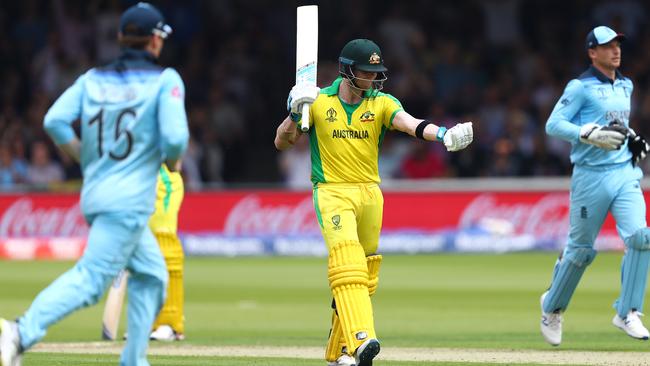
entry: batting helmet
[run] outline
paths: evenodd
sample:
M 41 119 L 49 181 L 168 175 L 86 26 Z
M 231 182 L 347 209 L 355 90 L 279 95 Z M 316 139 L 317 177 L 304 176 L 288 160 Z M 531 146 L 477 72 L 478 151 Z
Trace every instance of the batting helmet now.
M 344 66 L 349 66 L 367 72 L 386 72 L 387 68 L 384 66 L 381 51 L 378 45 L 372 41 L 367 39 L 356 39 L 347 43 L 343 48 L 340 54 L 339 63 Z

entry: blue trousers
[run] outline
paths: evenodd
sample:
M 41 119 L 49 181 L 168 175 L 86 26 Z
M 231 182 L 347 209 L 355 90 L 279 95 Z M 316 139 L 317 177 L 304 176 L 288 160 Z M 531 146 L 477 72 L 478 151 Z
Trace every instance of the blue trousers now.
M 82 257 L 73 268 L 67 271 L 41 292 L 37 296 L 30 307 L 18 321 L 22 347 L 26 350 L 31 347 L 44 337 L 49 327 L 74 311 L 97 303 L 113 279 L 122 269 L 127 268 L 130 272 L 128 283 L 128 339 L 121 357 L 121 365 L 136 366 L 149 366 L 146 355 L 151 328 L 155 319 L 164 302 L 168 278 L 166 267 L 158 245 L 148 226 L 149 214 L 124 212 L 100 214 L 87 218 L 91 226 L 86 249 Z
M 596 255 L 593 245 L 608 213 L 611 212 L 616 222 L 617 231 L 626 246 L 621 275 L 621 294 L 614 304 L 618 315 L 624 318 L 631 309 L 642 310 L 650 256 L 645 202 L 640 188 L 641 170 L 627 163 L 597 167 L 575 166 L 572 176 L 570 202 L 570 225 L 568 243 L 555 267 L 551 287 L 543 305 L 545 312 L 564 311 L 568 306 L 571 297 L 585 269 L 594 259 Z

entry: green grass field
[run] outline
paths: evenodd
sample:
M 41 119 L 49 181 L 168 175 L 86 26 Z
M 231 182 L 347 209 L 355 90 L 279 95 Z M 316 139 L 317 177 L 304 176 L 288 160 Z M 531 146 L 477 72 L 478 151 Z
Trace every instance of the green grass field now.
M 385 256 L 378 291 L 373 299 L 377 331 L 384 350 L 396 347 L 456 348 L 460 350 L 468 348 L 515 350 L 550 350 L 539 334 L 539 296 L 548 285 L 556 255 L 552 253 L 524 253 L 501 255 L 461 255 Z M 189 258 L 186 262 L 186 345 L 209 346 L 249 346 L 322 347 L 326 339 L 330 315 L 325 258 L 300 258 L 266 257 L 262 258 Z M 600 253 L 583 278 L 565 318 L 564 337 L 560 350 L 605 351 L 647 351 L 648 343 L 631 340 L 610 324 L 614 312 L 611 305 L 618 292 L 621 253 Z M 0 316 L 12 318 L 24 311 L 38 291 L 71 266 L 71 262 L 1 262 L 0 267 Z M 44 342 L 86 342 L 100 340 L 102 303 L 78 312 L 51 328 Z M 151 356 L 152 365 L 325 365 L 324 360 L 301 359 L 300 355 L 286 355 L 287 359 L 272 358 Z M 72 355 L 33 352 L 26 355 L 25 365 L 114 365 L 119 357 L 115 355 Z M 377 361 L 375 365 L 467 365 L 471 363 L 449 363 Z

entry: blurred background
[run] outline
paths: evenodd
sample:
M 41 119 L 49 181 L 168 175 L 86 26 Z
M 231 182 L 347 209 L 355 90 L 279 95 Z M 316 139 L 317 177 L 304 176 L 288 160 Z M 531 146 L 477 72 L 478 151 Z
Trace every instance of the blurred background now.
M 545 136 L 544 123 L 567 82 L 589 66 L 584 46 L 585 34 L 596 25 L 606 24 L 628 36 L 623 46 L 622 72 L 635 82 L 631 126 L 649 135 L 650 100 L 650 25 L 647 18 L 649 3 L 635 0 L 575 1 L 472 0 L 436 1 L 333 0 L 320 2 L 319 84 L 328 86 L 337 75 L 337 57 L 343 45 L 352 38 L 371 38 L 380 44 L 389 70 L 385 91 L 397 97 L 411 114 L 447 126 L 466 120 L 474 121 L 476 140 L 465 152 L 447 154 L 440 144 L 425 144 L 396 131 L 387 135 L 379 161 L 383 179 L 421 179 L 441 177 L 490 177 L 567 176 L 570 172 L 567 143 Z M 273 141 L 276 127 L 286 115 L 286 97 L 294 81 L 295 59 L 295 7 L 304 3 L 293 1 L 151 1 L 162 10 L 175 32 L 166 43 L 160 63 L 178 69 L 187 86 L 186 104 L 192 136 L 190 148 L 183 164 L 187 190 L 239 187 L 276 187 L 309 188 L 309 152 L 306 145 L 282 154 L 275 151 Z M 121 52 L 115 41 L 120 13 L 136 1 L 104 0 L 14 1 L 0 3 L 0 190 L 74 188 L 80 181 L 80 169 L 55 148 L 41 127 L 44 114 L 57 96 L 88 68 L 106 63 Z
M 322 87 L 336 78 L 338 53 L 350 38 L 371 38 L 381 46 L 389 72 L 384 91 L 397 97 L 412 115 L 449 127 L 460 121 L 474 121 L 475 141 L 460 153 L 447 153 L 439 143 L 424 143 L 399 132 L 387 133 L 379 160 L 385 202 L 380 250 L 385 256 L 379 306 L 386 345 L 491 348 L 540 348 L 541 341 L 530 319 L 537 319 L 538 296 L 549 282 L 555 253 L 500 255 L 512 251 L 559 251 L 566 243 L 569 220 L 569 143 L 545 136 L 544 124 L 567 82 L 588 68 L 584 37 L 596 25 L 606 25 L 626 34 L 621 71 L 635 82 L 630 125 L 650 137 L 650 0 L 327 0 L 318 3 L 320 29 L 318 79 Z M 276 127 L 287 116 L 286 97 L 295 80 L 296 6 L 315 2 L 284 0 L 151 0 L 164 14 L 175 32 L 166 42 L 160 63 L 177 69 L 186 83 L 186 103 L 192 140 L 182 168 L 187 191 L 179 218 L 179 233 L 187 256 L 225 256 L 229 258 L 188 258 L 186 276 L 189 339 L 200 343 L 273 345 L 283 342 L 320 345 L 329 306 L 323 271 L 326 253 L 311 198 L 309 149 L 306 142 L 280 154 L 273 146 Z M 78 166 L 59 152 L 42 130 L 43 117 L 52 102 L 88 68 L 107 63 L 119 54 L 116 37 L 120 13 L 137 1 L 109 0 L 1 0 L 0 11 L 0 285 L 4 290 L 0 305 L 4 315 L 19 314 L 41 288 L 71 263 L 24 262 L 35 259 L 76 259 L 83 253 L 89 228 L 79 208 L 80 172 Z M 571 348 L 591 350 L 640 350 L 606 328 L 618 284 L 619 253 L 601 255 L 585 277 L 571 313 L 573 326 L 585 334 L 574 338 Z M 51 331 L 52 341 L 87 340 L 99 335 L 100 306 Z M 613 218 L 608 217 L 594 246 L 599 250 L 623 251 Z M 282 258 L 278 256 L 321 256 L 317 258 Z M 644 191 L 650 192 L 650 180 L 643 181 Z M 477 256 L 444 254 L 479 252 Z M 270 258 L 236 258 L 232 256 L 266 256 Z
M 631 126 L 650 136 L 650 23 L 647 18 L 649 3 L 638 0 L 595 1 L 471 0 L 435 1 L 335 0 L 319 2 L 319 84 L 326 87 L 337 77 L 337 59 L 343 45 L 353 38 L 371 38 L 381 45 L 389 75 L 384 91 L 396 96 L 411 114 L 449 127 L 460 121 L 474 121 L 475 142 L 462 152 L 447 153 L 440 143 L 424 143 L 400 132 L 389 133 L 384 141 L 379 161 L 385 200 L 381 249 L 384 253 L 427 253 L 445 251 L 487 251 L 556 250 L 563 247 L 568 229 L 569 143 L 545 135 L 544 124 L 567 82 L 589 67 L 584 37 L 596 25 L 606 25 L 626 34 L 621 71 L 635 82 Z M 286 99 L 295 77 L 295 45 L 296 7 L 309 2 L 288 1 L 154 0 L 175 32 L 166 42 L 160 63 L 177 69 L 185 80 L 187 109 L 192 138 L 182 169 L 187 191 L 179 219 L 179 232 L 188 255 L 326 255 L 310 194 L 310 157 L 306 139 L 288 152 L 276 152 L 273 142 L 277 125 L 287 116 Z M 57 150 L 42 129 L 42 118 L 53 101 L 82 73 L 93 66 L 108 63 L 121 52 L 115 41 L 120 14 L 136 1 L 104 0 L 1 1 L 0 7 L 0 191 L 0 258 L 74 258 L 82 252 L 88 228 L 78 206 L 81 179 L 79 167 Z M 595 247 L 601 250 L 623 249 L 611 217 L 606 220 Z

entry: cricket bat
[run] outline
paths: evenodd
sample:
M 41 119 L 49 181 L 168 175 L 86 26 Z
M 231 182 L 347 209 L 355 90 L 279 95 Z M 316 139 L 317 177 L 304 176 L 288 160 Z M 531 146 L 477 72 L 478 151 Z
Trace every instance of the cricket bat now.
M 296 86 L 304 83 L 316 86 L 317 76 L 317 61 L 318 39 L 318 5 L 309 5 L 297 7 L 296 54 Z M 306 133 L 309 129 L 309 119 L 310 121 L 309 111 L 310 105 L 306 103 L 302 105 L 302 111 L 301 130 Z
M 110 288 L 105 305 L 102 323 L 102 339 L 112 341 L 116 340 L 120 321 L 124 298 L 126 292 L 127 284 L 128 272 L 124 269 L 115 278 Z

